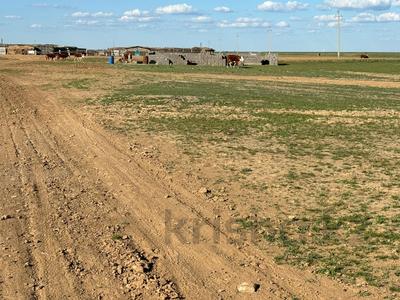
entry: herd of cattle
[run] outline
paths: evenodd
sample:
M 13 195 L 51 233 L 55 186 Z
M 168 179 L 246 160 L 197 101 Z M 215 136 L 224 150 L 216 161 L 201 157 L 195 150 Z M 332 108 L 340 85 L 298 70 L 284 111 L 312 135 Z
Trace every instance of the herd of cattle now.
M 149 59 L 149 56 L 138 56 L 134 55 L 131 51 L 129 51 L 124 53 L 124 54 L 118 61 L 121 63 L 129 63 L 152 64 L 156 64 L 156 62 Z M 244 57 L 239 55 L 229 54 L 227 55 L 222 55 L 221 58 L 224 62 L 226 67 L 235 67 L 244 65 Z M 179 55 L 179 58 L 183 60 L 185 64 L 193 66 L 198 65 L 198 63 L 193 61 L 189 59 L 183 55 Z M 168 58 L 164 58 L 170 66 L 174 65 L 173 59 Z
M 71 58 L 75 61 L 82 61 L 86 57 L 86 53 L 77 53 L 73 54 L 65 53 L 50 53 L 45 56 L 47 60 L 55 61 L 56 60 L 65 60 Z M 119 60 L 120 63 L 128 63 L 151 64 L 155 64 L 155 61 L 149 61 L 149 56 L 137 56 L 132 54 L 134 53 L 127 51 Z M 226 67 L 233 67 L 244 66 L 244 57 L 239 55 L 233 54 L 226 55 L 222 55 L 221 58 L 223 60 Z M 178 56 L 185 61 L 187 65 L 197 65 L 197 63 L 192 61 L 188 59 L 183 55 Z M 268 59 L 264 59 L 259 62 L 263 65 L 269 65 L 270 63 Z M 165 59 L 171 67 L 174 63 L 171 59 L 165 57 Z M 360 57 L 362 59 L 367 59 L 369 58 L 368 54 L 361 54 Z
M 73 60 L 76 61 L 82 61 L 85 57 L 86 55 L 83 53 L 78 53 L 71 55 L 68 53 L 50 53 L 45 56 L 46 60 L 54 61 L 57 60 L 65 60 L 71 58 L 75 59 Z

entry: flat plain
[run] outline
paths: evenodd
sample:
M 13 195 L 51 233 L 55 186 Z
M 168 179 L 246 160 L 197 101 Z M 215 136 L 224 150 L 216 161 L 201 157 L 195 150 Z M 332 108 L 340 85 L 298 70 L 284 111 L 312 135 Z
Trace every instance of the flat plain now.
M 0 256 L 0 296 L 5 298 L 33 296 L 37 298 L 79 297 L 113 299 L 139 298 L 244 299 L 235 288 L 243 281 L 258 283 L 261 288 L 250 297 L 257 299 L 396 299 L 400 294 L 400 58 L 399 54 L 374 54 L 366 61 L 349 54 L 338 61 L 333 55 L 282 54 L 280 66 L 247 66 L 235 68 L 117 64 L 111 67 L 103 58 L 87 58 L 82 64 L 71 61 L 46 62 L 42 57 L 8 56 L 0 60 L 1 139 L 2 197 L 0 212 L 5 218 L 0 223 L 3 250 Z

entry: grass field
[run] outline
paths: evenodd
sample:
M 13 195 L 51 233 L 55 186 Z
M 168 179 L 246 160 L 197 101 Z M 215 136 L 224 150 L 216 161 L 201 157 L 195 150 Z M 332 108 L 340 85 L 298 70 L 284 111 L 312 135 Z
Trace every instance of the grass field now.
M 399 81 L 400 60 L 375 59 L 370 61 L 350 60 L 344 60 L 340 63 L 332 60 L 322 62 L 313 60 L 297 61 L 282 61 L 279 67 L 247 66 L 240 69 L 219 68 L 203 66 L 190 67 L 186 66 L 158 66 L 154 65 L 150 66 L 144 66 L 138 65 L 134 66 L 124 65 L 119 65 L 120 68 L 134 69 L 142 71 L 152 72 L 183 73 L 194 73 L 247 75 L 262 75 L 285 76 L 327 77 L 332 78 L 352 78 L 354 79 L 375 77 L 380 79 L 379 75 L 397 75 L 396 80 Z
M 369 296 L 369 286 L 381 288 L 388 298 L 397 298 L 400 290 L 400 76 L 400 59 L 398 55 L 387 54 L 367 61 L 349 58 L 341 60 L 286 59 L 282 54 L 282 65 L 275 67 L 249 66 L 237 69 L 211 67 L 119 65 L 105 67 L 104 60 L 88 60 L 85 65 L 93 71 L 80 77 L 73 74 L 63 77 L 62 88 L 78 93 L 87 100 L 78 104 L 94 114 L 107 129 L 132 137 L 141 137 L 153 146 L 173 145 L 178 150 L 160 158 L 172 173 L 196 174 L 215 193 L 215 207 L 228 213 L 244 232 L 252 231 L 257 233 L 256 246 L 275 258 L 278 264 L 289 264 L 334 278 L 361 287 L 360 296 Z M 68 69 L 73 63 L 62 62 L 57 67 Z M 50 70 L 54 63 L 45 63 Z
M 101 107 L 112 116 L 121 111 L 117 124 L 112 117 L 108 119 L 108 126 L 122 132 L 144 131 L 151 135 L 159 135 L 178 140 L 182 150 L 196 167 L 210 159 L 222 169 L 212 178 L 215 188 L 225 185 L 236 188 L 233 215 L 244 230 L 255 230 L 261 234 L 260 244 L 278 246 L 275 256 L 277 263 L 289 263 L 334 277 L 345 282 L 383 287 L 395 292 L 399 291 L 400 267 L 398 263 L 400 252 L 400 146 L 398 142 L 400 130 L 400 90 L 391 88 L 375 88 L 351 85 L 317 84 L 244 80 L 214 80 L 191 78 L 192 73 L 218 74 L 317 77 L 399 81 L 400 59 L 363 61 L 358 60 L 330 61 L 295 61 L 283 66 L 266 68 L 254 66 L 240 69 L 231 69 L 204 67 L 118 66 L 134 79 L 104 96 L 89 100 L 90 105 Z M 134 75 L 137 71 L 150 73 L 139 78 Z M 171 74 L 171 76 L 154 76 L 153 72 Z M 183 78 L 175 78 L 175 74 L 184 74 Z

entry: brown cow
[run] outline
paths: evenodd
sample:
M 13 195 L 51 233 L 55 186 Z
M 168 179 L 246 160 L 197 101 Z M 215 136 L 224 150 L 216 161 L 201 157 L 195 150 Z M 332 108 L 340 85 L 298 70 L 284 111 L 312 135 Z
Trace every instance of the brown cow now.
M 64 60 L 68 58 L 69 56 L 69 54 L 65 53 L 59 53 L 56 55 L 56 59 L 59 60 Z
M 369 58 L 368 54 L 361 54 L 360 57 L 362 59 L 368 59 Z
M 242 65 L 244 64 L 244 60 L 242 56 L 236 55 L 232 55 L 232 54 L 230 55 L 222 56 L 222 60 L 223 58 L 225 61 L 225 66 L 230 67 L 239 66 L 241 63 Z
M 83 53 L 78 53 L 74 54 L 74 61 L 81 61 L 87 56 Z
M 48 55 L 47 53 L 45 57 L 47 61 L 48 60 L 54 61 L 56 59 L 57 55 L 54 53 L 48 53 Z

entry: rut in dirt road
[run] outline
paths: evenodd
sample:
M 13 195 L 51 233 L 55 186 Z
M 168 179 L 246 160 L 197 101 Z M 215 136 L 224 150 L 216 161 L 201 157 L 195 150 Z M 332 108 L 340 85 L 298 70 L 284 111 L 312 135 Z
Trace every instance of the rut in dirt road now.
M 13 218 L 0 222 L 0 233 L 5 237 L 0 246 L 7 249 L 0 255 L 1 297 L 11 299 L 20 298 L 57 299 L 69 297 L 76 299 L 172 299 L 176 298 L 199 299 L 227 299 L 239 297 L 236 286 L 243 281 L 258 282 L 261 286 L 253 299 L 288 299 L 299 296 L 309 299 L 327 299 L 340 294 L 344 300 L 354 298 L 356 294 L 350 289 L 344 290 L 342 285 L 327 279 L 317 279 L 312 274 L 276 266 L 271 258 L 263 257 L 262 251 L 254 247 L 241 248 L 229 241 L 227 233 L 221 228 L 221 242 L 213 243 L 213 232 L 202 233 L 198 243 L 183 243 L 173 236 L 169 242 L 165 241 L 165 211 L 171 211 L 172 215 L 185 220 L 200 220 L 213 230 L 216 223 L 213 208 L 203 202 L 155 165 L 128 150 L 126 140 L 113 136 L 55 99 L 45 95 L 28 84 L 9 77 L 0 77 L 1 139 L 2 154 L 0 164 L 6 188 L 2 190 L 1 214 L 9 214 Z M 263 261 L 265 266 L 262 270 L 257 264 L 243 264 L 250 256 Z M 181 229 L 190 235 L 192 229 L 188 223 Z
M 7 213 L 11 218 L 2 222 L 0 226 L 3 239 L 1 246 L 4 250 L 1 256 L 1 297 L 7 299 L 36 299 L 40 298 L 57 299 L 65 298 L 86 299 L 102 298 L 109 299 L 126 299 L 127 295 L 134 297 L 175 298 L 179 297 L 176 287 L 171 281 L 159 277 L 152 269 L 158 257 L 148 257 L 137 248 L 129 236 L 119 238 L 118 233 L 124 227 L 114 222 L 113 218 L 119 218 L 108 204 L 113 201 L 113 195 L 99 182 L 91 182 L 84 171 L 79 170 L 79 162 L 66 157 L 59 142 L 46 125 L 37 121 L 37 111 L 17 99 L 28 100 L 16 87 L 2 85 L 0 97 L 1 101 L 1 141 L 2 149 L 1 164 L 4 186 L 2 198 L 8 200 L 1 203 L 1 211 Z

